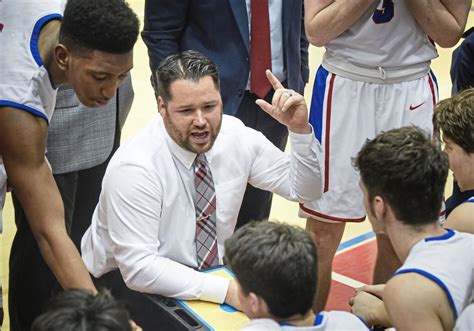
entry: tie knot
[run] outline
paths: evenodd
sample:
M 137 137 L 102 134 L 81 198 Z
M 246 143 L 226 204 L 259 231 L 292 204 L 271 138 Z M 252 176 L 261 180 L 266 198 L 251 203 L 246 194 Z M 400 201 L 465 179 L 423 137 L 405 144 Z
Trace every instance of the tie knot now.
M 205 154 L 197 154 L 196 158 L 195 159 L 195 163 L 194 161 L 195 165 L 197 165 L 202 164 L 207 165 L 207 160 Z

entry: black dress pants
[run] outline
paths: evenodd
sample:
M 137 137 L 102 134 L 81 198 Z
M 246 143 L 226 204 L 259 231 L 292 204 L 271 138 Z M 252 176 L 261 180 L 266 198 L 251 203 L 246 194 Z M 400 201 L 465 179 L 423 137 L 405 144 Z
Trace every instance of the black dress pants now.
M 282 151 L 285 149 L 288 137 L 288 128 L 280 123 L 260 108 L 255 102 L 259 98 L 254 94 L 246 91 L 238 111 L 234 116 L 242 120 L 245 125 L 263 133 L 266 138 Z M 265 220 L 269 217 L 272 199 L 272 193 L 270 192 L 258 189 L 248 184 L 246 190 L 238 218 L 236 229 L 248 223 L 253 220 Z M 273 96 L 273 91 L 272 89 L 265 98 L 270 104 Z

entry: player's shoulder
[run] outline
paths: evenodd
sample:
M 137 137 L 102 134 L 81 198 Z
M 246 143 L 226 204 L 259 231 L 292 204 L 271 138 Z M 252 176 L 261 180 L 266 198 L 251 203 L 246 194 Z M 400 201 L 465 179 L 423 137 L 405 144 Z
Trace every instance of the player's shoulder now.
M 441 302 L 437 300 L 446 299 L 445 294 L 441 286 L 426 273 L 421 270 L 407 270 L 407 272 L 396 275 L 390 279 L 385 287 L 383 292 L 384 302 L 396 305 L 402 305 L 406 307 L 410 306 L 415 307 L 430 305 L 434 302 Z
M 465 232 L 474 233 L 474 222 L 472 222 L 472 215 L 474 215 L 474 202 L 464 202 L 455 208 L 449 215 L 444 225 L 447 228 L 459 231 Z M 464 236 L 464 234 L 460 234 L 459 236 Z

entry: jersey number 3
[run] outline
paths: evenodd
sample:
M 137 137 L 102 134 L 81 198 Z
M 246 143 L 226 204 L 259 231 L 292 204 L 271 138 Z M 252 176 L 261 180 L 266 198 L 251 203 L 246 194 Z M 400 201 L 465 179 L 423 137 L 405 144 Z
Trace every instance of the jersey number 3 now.
M 389 22 L 394 16 L 394 5 L 393 0 L 383 0 L 382 8 L 380 9 L 376 9 L 372 17 L 373 21 L 377 24 L 381 24 Z

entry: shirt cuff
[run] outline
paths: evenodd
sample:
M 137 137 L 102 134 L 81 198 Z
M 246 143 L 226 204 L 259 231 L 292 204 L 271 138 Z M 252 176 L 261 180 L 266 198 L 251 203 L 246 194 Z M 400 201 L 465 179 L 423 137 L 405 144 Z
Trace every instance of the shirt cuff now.
M 311 129 L 311 133 L 305 134 L 300 134 L 289 131 L 289 135 L 291 143 L 291 149 L 297 153 L 307 153 L 308 149 L 308 145 L 310 145 L 313 140 L 315 140 L 313 127 L 310 125 Z
M 202 289 L 202 293 L 200 299 L 204 301 L 207 301 L 219 303 L 224 303 L 227 293 L 230 282 L 230 279 L 213 275 L 202 273 L 205 277 L 204 282 Z

